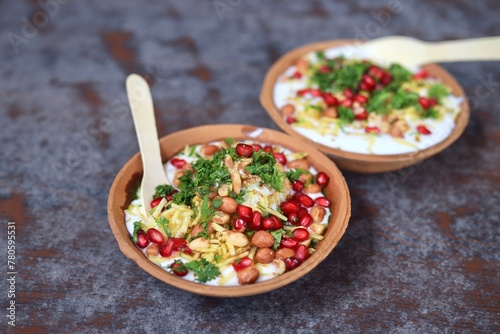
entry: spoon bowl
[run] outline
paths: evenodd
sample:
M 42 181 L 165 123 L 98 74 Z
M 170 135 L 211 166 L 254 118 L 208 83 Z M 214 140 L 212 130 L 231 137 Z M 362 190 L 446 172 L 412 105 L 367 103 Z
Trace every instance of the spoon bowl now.
M 157 186 L 169 183 L 162 163 L 154 113 L 153 102 L 149 86 L 145 80 L 140 76 L 136 74 L 132 74 L 127 77 L 126 84 L 127 93 L 132 114 L 141 154 L 141 158 L 144 171 L 140 189 L 141 197 L 143 200 L 142 206 L 143 214 L 147 216 L 151 208 L 150 204 Z

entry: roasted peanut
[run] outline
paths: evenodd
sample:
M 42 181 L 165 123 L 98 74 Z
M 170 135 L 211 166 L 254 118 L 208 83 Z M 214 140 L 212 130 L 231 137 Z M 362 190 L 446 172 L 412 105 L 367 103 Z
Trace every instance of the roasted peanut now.
M 294 114 L 295 110 L 295 109 L 294 105 L 290 104 L 287 104 L 281 108 L 281 112 L 283 116 L 290 116 Z
M 338 118 L 338 113 L 337 108 L 333 107 L 329 107 L 325 109 L 323 113 L 323 117 Z
M 231 214 L 235 212 L 237 208 L 238 204 L 235 199 L 232 198 L 228 196 L 221 197 L 222 203 L 218 208 L 220 210 L 226 213 Z
M 310 228 L 314 233 L 318 235 L 322 235 L 324 231 L 326 226 L 322 224 L 316 223 L 312 223 L 314 224 L 311 224 Z
M 150 244 L 146 249 L 146 254 L 152 256 L 157 256 L 159 252 L 159 245 L 155 244 Z
M 211 156 L 215 154 L 219 149 L 219 148 L 217 145 L 209 144 L 201 147 L 200 151 L 201 153 L 202 154 L 206 156 Z
M 311 180 L 312 180 L 313 176 L 311 173 L 304 173 L 299 176 L 299 181 L 304 182 L 302 183 L 306 183 Z
M 237 170 L 233 170 L 230 174 L 230 176 L 232 183 L 232 190 L 237 194 L 239 194 L 241 190 L 241 176 Z
M 230 215 L 229 214 L 222 211 L 215 211 L 211 221 L 219 225 L 223 225 L 228 223 L 230 219 Z M 209 230 L 211 226 L 209 223 Z M 210 234 L 210 229 L 209 232 Z
M 303 192 L 307 194 L 316 193 L 320 192 L 322 187 L 315 183 L 312 183 L 308 185 L 308 186 L 304 188 Z
M 275 256 L 275 251 L 270 248 L 259 248 L 255 254 L 255 258 L 258 263 L 265 264 L 269 263 L 273 260 Z
M 209 248 L 210 244 L 209 244 L 208 240 L 202 237 L 198 237 L 190 242 L 189 244 L 189 248 L 196 251 L 199 251 L 203 249 Z
M 227 196 L 229 193 L 229 188 L 227 184 L 223 184 L 219 187 L 218 191 L 217 191 L 220 196 Z
M 288 168 L 292 169 L 296 169 L 309 170 L 310 166 L 309 162 L 305 159 L 297 159 L 291 161 L 287 164 Z
M 243 233 L 239 232 L 229 231 L 225 231 L 225 234 L 226 240 L 236 247 L 243 247 L 249 244 L 249 240 L 248 239 Z
M 193 237 L 200 233 L 203 233 L 204 231 L 204 229 L 202 225 L 200 224 L 196 224 L 198 225 L 195 225 L 191 231 L 190 235 Z
M 309 66 L 309 62 L 305 59 L 298 59 L 295 64 L 295 65 L 300 72 L 308 70 Z
M 180 178 L 185 175 L 185 171 L 177 171 L 174 176 L 173 181 L 172 179 L 172 184 L 175 186 L 179 186 L 180 183 L 179 178 Z
M 253 266 L 249 266 L 237 272 L 237 276 L 239 284 L 243 285 L 247 284 L 251 284 L 255 282 L 258 278 L 260 274 L 258 270 Z
M 260 230 L 255 233 L 252 238 L 251 243 L 255 246 L 261 248 L 268 248 L 272 246 L 274 244 L 275 240 L 271 233 L 268 232 L 263 230 Z
M 293 249 L 287 248 L 282 248 L 275 252 L 275 258 L 285 261 L 284 260 L 287 258 L 292 257 L 295 255 L 295 251 Z
M 393 137 L 399 138 L 403 138 L 404 137 L 403 132 L 399 127 L 393 125 L 389 131 L 389 134 Z
M 323 220 L 326 213 L 326 209 L 320 206 L 316 205 L 311 208 L 310 214 L 313 219 L 314 222 L 317 223 L 321 222 Z

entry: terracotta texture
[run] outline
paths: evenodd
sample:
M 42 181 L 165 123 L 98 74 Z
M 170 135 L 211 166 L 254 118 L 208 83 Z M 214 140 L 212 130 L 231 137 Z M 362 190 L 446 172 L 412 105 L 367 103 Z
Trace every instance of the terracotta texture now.
M 280 128 L 292 136 L 303 138 L 320 150 L 330 155 L 341 169 L 362 173 L 379 173 L 399 170 L 418 163 L 436 154 L 445 149 L 458 139 L 467 125 L 470 115 L 469 106 L 466 98 L 461 105 L 461 111 L 457 118 L 455 127 L 451 134 L 443 141 L 426 149 L 406 154 L 388 155 L 361 154 L 348 152 L 326 146 L 311 140 L 295 131 L 292 126 L 286 123 L 273 101 L 273 89 L 278 77 L 300 57 L 312 51 L 323 50 L 334 47 L 339 47 L 344 45 L 355 44 L 356 40 L 335 40 L 310 44 L 293 49 L 285 54 L 274 63 L 265 76 L 260 96 L 261 104 Z M 465 96 L 463 89 L 453 77 L 443 68 L 434 64 L 424 66 L 430 76 L 436 77 L 451 88 L 454 95 Z
M 123 210 L 127 208 L 131 200 L 131 194 L 130 190 L 137 186 L 137 182 L 141 179 L 142 165 L 139 153 L 132 157 L 119 172 L 112 185 L 108 199 L 108 215 L 111 228 L 122 252 L 137 263 L 144 270 L 164 282 L 184 290 L 203 295 L 222 297 L 238 297 L 252 295 L 270 291 L 288 284 L 304 276 L 325 259 L 337 244 L 346 230 L 350 214 L 350 197 L 346 182 L 334 163 L 315 149 L 297 139 L 276 131 L 245 125 L 227 125 L 204 126 L 180 131 L 162 138 L 160 142 L 163 162 L 180 151 L 187 145 L 201 144 L 228 138 L 241 139 L 248 139 L 267 144 L 283 146 L 295 152 L 308 152 L 308 162 L 319 171 L 325 171 L 330 177 L 330 182 L 324 191 L 326 196 L 332 200 L 332 212 L 327 230 L 315 253 L 297 268 L 278 277 L 262 282 L 249 285 L 233 287 L 214 287 L 188 281 L 166 272 L 147 259 L 133 243 L 125 225 L 125 219 Z

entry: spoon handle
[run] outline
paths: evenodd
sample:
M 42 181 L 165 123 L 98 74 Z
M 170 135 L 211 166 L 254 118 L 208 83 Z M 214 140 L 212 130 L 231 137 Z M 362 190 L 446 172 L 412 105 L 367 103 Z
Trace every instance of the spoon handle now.
M 443 62 L 466 61 L 477 61 L 500 60 L 500 37 L 486 37 L 484 38 L 476 38 L 442 42 L 428 43 L 429 59 L 430 62 Z
M 130 74 L 126 80 L 126 88 L 140 150 L 144 173 L 141 185 L 141 189 L 143 200 L 143 206 L 146 210 L 150 210 L 150 200 L 154 193 L 157 185 L 168 183 L 161 159 L 161 155 L 156 125 L 152 98 L 148 83 L 140 76 L 136 74 Z

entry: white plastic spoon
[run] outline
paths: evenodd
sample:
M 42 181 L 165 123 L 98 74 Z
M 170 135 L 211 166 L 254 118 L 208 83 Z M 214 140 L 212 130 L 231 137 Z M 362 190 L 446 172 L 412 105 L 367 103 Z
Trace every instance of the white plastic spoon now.
M 477 61 L 500 60 L 500 37 L 492 37 L 478 38 L 438 42 L 426 42 L 409 37 L 397 36 L 390 36 L 376 39 L 356 45 L 375 57 L 386 60 L 389 63 L 399 63 L 410 68 L 414 68 L 429 63 L 444 62 L 467 61 Z
M 136 74 L 130 74 L 126 80 L 126 88 L 140 150 L 142 161 L 144 171 L 140 189 L 140 193 L 142 200 L 142 208 L 143 214 L 147 217 L 151 208 L 150 204 L 152 200 L 157 186 L 164 184 L 169 184 L 164 167 L 162 162 L 154 113 L 153 102 L 149 86 L 145 80 L 140 76 Z

